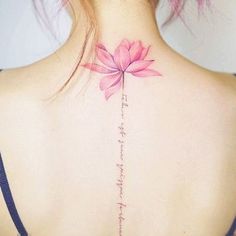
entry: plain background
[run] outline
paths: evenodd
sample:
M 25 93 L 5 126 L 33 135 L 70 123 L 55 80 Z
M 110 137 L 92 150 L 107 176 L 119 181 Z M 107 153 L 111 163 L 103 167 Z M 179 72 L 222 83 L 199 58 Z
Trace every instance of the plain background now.
M 236 0 L 214 0 L 210 10 L 206 8 L 203 14 L 199 16 L 196 5 L 194 0 L 187 0 L 184 16 L 187 26 L 185 26 L 181 20 L 177 20 L 166 27 L 162 29 L 161 24 L 165 19 L 168 14 L 168 0 L 163 0 L 160 5 L 156 14 L 163 37 L 168 44 L 178 52 L 195 63 L 212 70 L 232 73 L 236 73 Z M 54 21 L 57 29 L 57 42 L 45 28 L 41 27 L 36 18 L 32 5 L 32 0 L 0 0 L 0 68 L 14 68 L 29 65 L 51 54 L 65 42 L 69 34 L 71 25 L 71 20 L 65 12 L 61 12 L 58 18 Z M 57 0 L 50 0 L 51 10 Z

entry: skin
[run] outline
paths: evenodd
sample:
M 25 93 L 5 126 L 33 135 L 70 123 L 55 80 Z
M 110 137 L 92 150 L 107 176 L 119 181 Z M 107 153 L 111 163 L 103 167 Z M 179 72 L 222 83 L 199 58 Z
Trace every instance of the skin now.
M 115 0 L 94 0 L 93 5 L 96 15 L 100 32 L 100 40 L 112 51 L 123 38 L 138 39 L 152 46 L 148 57 L 155 60 L 152 67 L 163 73 L 163 78 L 152 77 L 143 79 L 136 79 L 127 75 L 125 91 L 128 96 L 129 107 L 126 113 L 126 125 L 128 134 L 125 157 L 126 168 L 125 197 L 128 206 L 125 212 L 125 235 L 170 236 L 204 236 L 209 235 L 220 236 L 224 235 L 232 223 L 236 210 L 236 161 L 235 157 L 236 143 L 236 81 L 233 76 L 208 70 L 189 61 L 170 48 L 162 39 L 154 18 L 154 9 L 144 0 L 129 0 L 122 2 Z M 71 14 L 74 22 L 72 33 L 66 43 L 53 54 L 38 62 L 21 68 L 6 70 L 0 73 L 0 107 L 1 111 L 0 134 L 1 151 L 11 187 L 18 210 L 25 226 L 32 236 L 79 236 L 104 236 L 117 235 L 117 190 L 115 183 L 118 173 L 115 167 L 119 150 L 116 142 L 118 138 L 117 127 L 120 121 L 120 93 L 117 94 L 107 103 L 98 87 L 100 75 L 87 72 L 76 72 L 71 88 L 51 104 L 43 100 L 62 86 L 68 76 L 82 46 L 85 29 L 85 20 L 83 12 L 78 10 L 75 15 Z M 0 235 L 15 235 L 15 230 L 2 197 L 0 197 L 1 218 Z M 90 78 L 89 85 L 84 93 L 77 94 Z M 72 0 L 75 9 L 81 9 L 79 2 Z M 88 62 L 88 51 L 82 62 Z M 88 49 L 92 46 L 92 40 L 88 40 Z

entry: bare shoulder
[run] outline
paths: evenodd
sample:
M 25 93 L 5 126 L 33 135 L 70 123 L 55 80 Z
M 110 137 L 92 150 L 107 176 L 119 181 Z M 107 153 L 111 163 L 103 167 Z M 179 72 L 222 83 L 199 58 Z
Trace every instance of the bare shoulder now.
M 227 120 L 227 124 L 230 126 L 232 131 L 235 130 L 236 126 L 236 76 L 232 75 L 233 74 L 221 73 L 215 73 L 214 80 L 217 82 L 212 85 L 217 87 L 216 88 L 216 92 L 214 97 L 217 101 L 218 105 L 217 107 L 218 109 L 217 113 L 221 113 L 226 119 Z
M 22 84 L 22 74 L 21 69 L 5 69 L 7 70 L 2 70 L 0 73 L 0 107 L 2 119 L 3 118 L 7 118 L 5 117 L 9 110 L 14 110 L 14 105 L 15 107 L 17 100 L 18 102 L 24 93 L 24 92 L 22 88 L 24 87 L 24 81 Z
M 27 97 L 28 95 L 32 97 L 33 99 L 34 93 L 36 96 L 37 91 L 38 86 L 39 88 L 39 81 L 40 73 L 35 73 L 35 72 L 32 68 L 32 66 L 27 66 L 23 67 L 3 70 L 0 73 L 0 105 L 2 106 L 5 99 L 16 98 L 20 98 Z
M 212 86 L 215 90 L 215 94 L 217 98 L 217 100 L 221 102 L 221 104 L 219 104 L 228 108 L 231 114 L 232 114 L 236 113 L 236 76 L 233 75 L 228 73 L 216 72 L 211 72 L 211 80 L 209 81 L 213 82 L 209 85 Z
M 6 95 L 9 94 L 10 90 L 9 92 L 9 87 L 11 83 L 10 79 L 11 77 L 10 75 L 12 70 L 10 70 L 6 69 L 8 70 L 1 70 L 0 73 L 0 105 L 2 108 L 3 102 L 3 100 Z
M 215 74 L 214 72 L 215 78 L 220 86 L 221 86 L 223 92 L 224 90 L 227 94 L 228 92 L 229 97 L 232 96 L 232 98 L 236 98 L 236 76 L 235 76 L 231 74 L 226 73 L 216 72 Z M 233 101 L 236 102 L 236 99 Z M 224 95 L 226 95 L 225 93 Z
M 27 73 L 27 69 L 18 68 L 16 69 L 8 69 L 0 71 L 0 112 L 1 116 L 0 129 L 0 142 L 2 149 L 5 145 L 7 139 L 5 135 L 8 135 L 10 129 L 9 128 L 10 124 L 15 122 L 20 121 L 22 113 L 27 111 L 30 106 L 31 102 L 33 102 L 33 99 L 31 99 L 33 92 L 30 92 L 30 87 L 28 78 Z
M 10 69 L 2 70 L 0 73 L 0 108 L 2 117 L 6 115 L 11 111 L 11 112 L 15 110 L 16 106 L 22 103 L 22 102 L 26 102 L 29 101 L 29 98 L 33 98 L 32 94 L 34 94 L 34 90 L 30 88 L 32 88 L 32 83 L 29 83 L 30 79 L 29 81 L 30 76 L 28 71 L 27 73 L 27 69 L 18 68 Z
M 21 88 L 18 87 L 23 85 L 21 78 L 22 78 L 22 71 L 19 67 L 19 69 L 15 68 L 17 69 L 10 69 L 2 70 L 0 73 L 0 97 L 2 98 L 7 95 L 13 94 L 15 92 Z

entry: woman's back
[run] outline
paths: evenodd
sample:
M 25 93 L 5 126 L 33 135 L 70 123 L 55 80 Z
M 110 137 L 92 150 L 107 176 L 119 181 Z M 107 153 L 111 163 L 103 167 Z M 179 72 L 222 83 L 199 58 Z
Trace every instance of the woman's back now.
M 0 134 L 0 149 L 8 179 L 19 215 L 30 236 L 108 236 L 112 235 L 137 236 L 167 236 L 171 235 L 180 236 L 222 236 L 226 234 L 235 216 L 236 194 L 235 184 L 236 178 L 235 140 L 236 136 L 235 120 L 236 116 L 236 81 L 233 76 L 209 71 L 199 67 L 185 59 L 166 46 L 161 45 L 148 37 L 142 40 L 152 45 L 148 59 L 156 60 L 151 68 L 161 72 L 162 76 L 140 78 L 126 73 L 124 91 L 120 90 L 106 101 L 103 94 L 99 89 L 100 74 L 83 73 L 68 93 L 63 94 L 50 103 L 44 99 L 52 93 L 68 72 L 69 62 L 65 60 L 65 65 L 57 60 L 56 54 L 28 67 L 0 72 L 0 107 L 1 111 Z M 0 235 L 11 236 L 16 232 L 4 201 L 1 196 L 0 227 Z M 119 36 L 107 37 L 109 30 L 103 34 L 103 42 L 117 42 Z M 65 56 L 66 46 L 59 51 Z
M 235 214 L 236 193 L 235 186 L 236 175 L 235 145 L 235 83 L 233 77 L 203 71 L 188 62 L 183 62 L 184 67 L 176 60 L 176 68 L 183 72 L 172 77 L 173 70 L 165 71 L 163 78 L 135 78 L 127 75 L 125 91 L 128 106 L 124 107 L 124 129 L 126 133 L 123 151 L 124 164 L 123 168 L 118 165 L 121 151 L 120 139 L 121 97 L 118 92 L 106 103 L 98 88 L 98 77 L 93 77 L 85 92 L 77 96 L 64 96 L 51 103 L 43 101 L 43 88 L 50 73 L 46 71 L 43 77 L 39 76 L 42 68 L 35 66 L 24 69 L 2 72 L 0 104 L 1 108 L 0 139 L 2 156 L 18 210 L 25 225 L 31 235 L 43 236 L 52 235 L 102 235 L 117 235 L 119 228 L 127 235 L 219 235 L 223 235 L 229 227 Z M 0 226 L 1 235 L 14 235 L 15 230 L 3 201 L 1 198 L 0 205 L 4 206 L 0 216 L 4 223 Z M 122 227 L 119 223 L 119 201 L 120 185 L 118 185 L 121 169 L 123 170 L 123 197 L 124 201 Z M 24 73 L 32 68 L 36 71 L 34 77 L 30 78 Z M 186 72 L 189 68 L 196 73 L 190 75 Z

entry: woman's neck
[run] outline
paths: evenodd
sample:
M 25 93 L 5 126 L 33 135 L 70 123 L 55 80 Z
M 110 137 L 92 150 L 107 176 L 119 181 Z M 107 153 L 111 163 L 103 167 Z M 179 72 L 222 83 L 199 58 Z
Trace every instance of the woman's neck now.
M 160 37 L 155 17 L 155 11 L 151 5 L 147 0 L 129 0 L 125 1 L 115 0 L 107 1 L 103 0 L 100 2 L 99 0 L 99 4 L 96 0 L 93 6 L 100 31 L 103 38 L 115 37 L 119 40 L 123 37 L 132 37 L 138 39 L 144 38 L 144 34 L 147 37 L 157 37 L 157 39 Z

